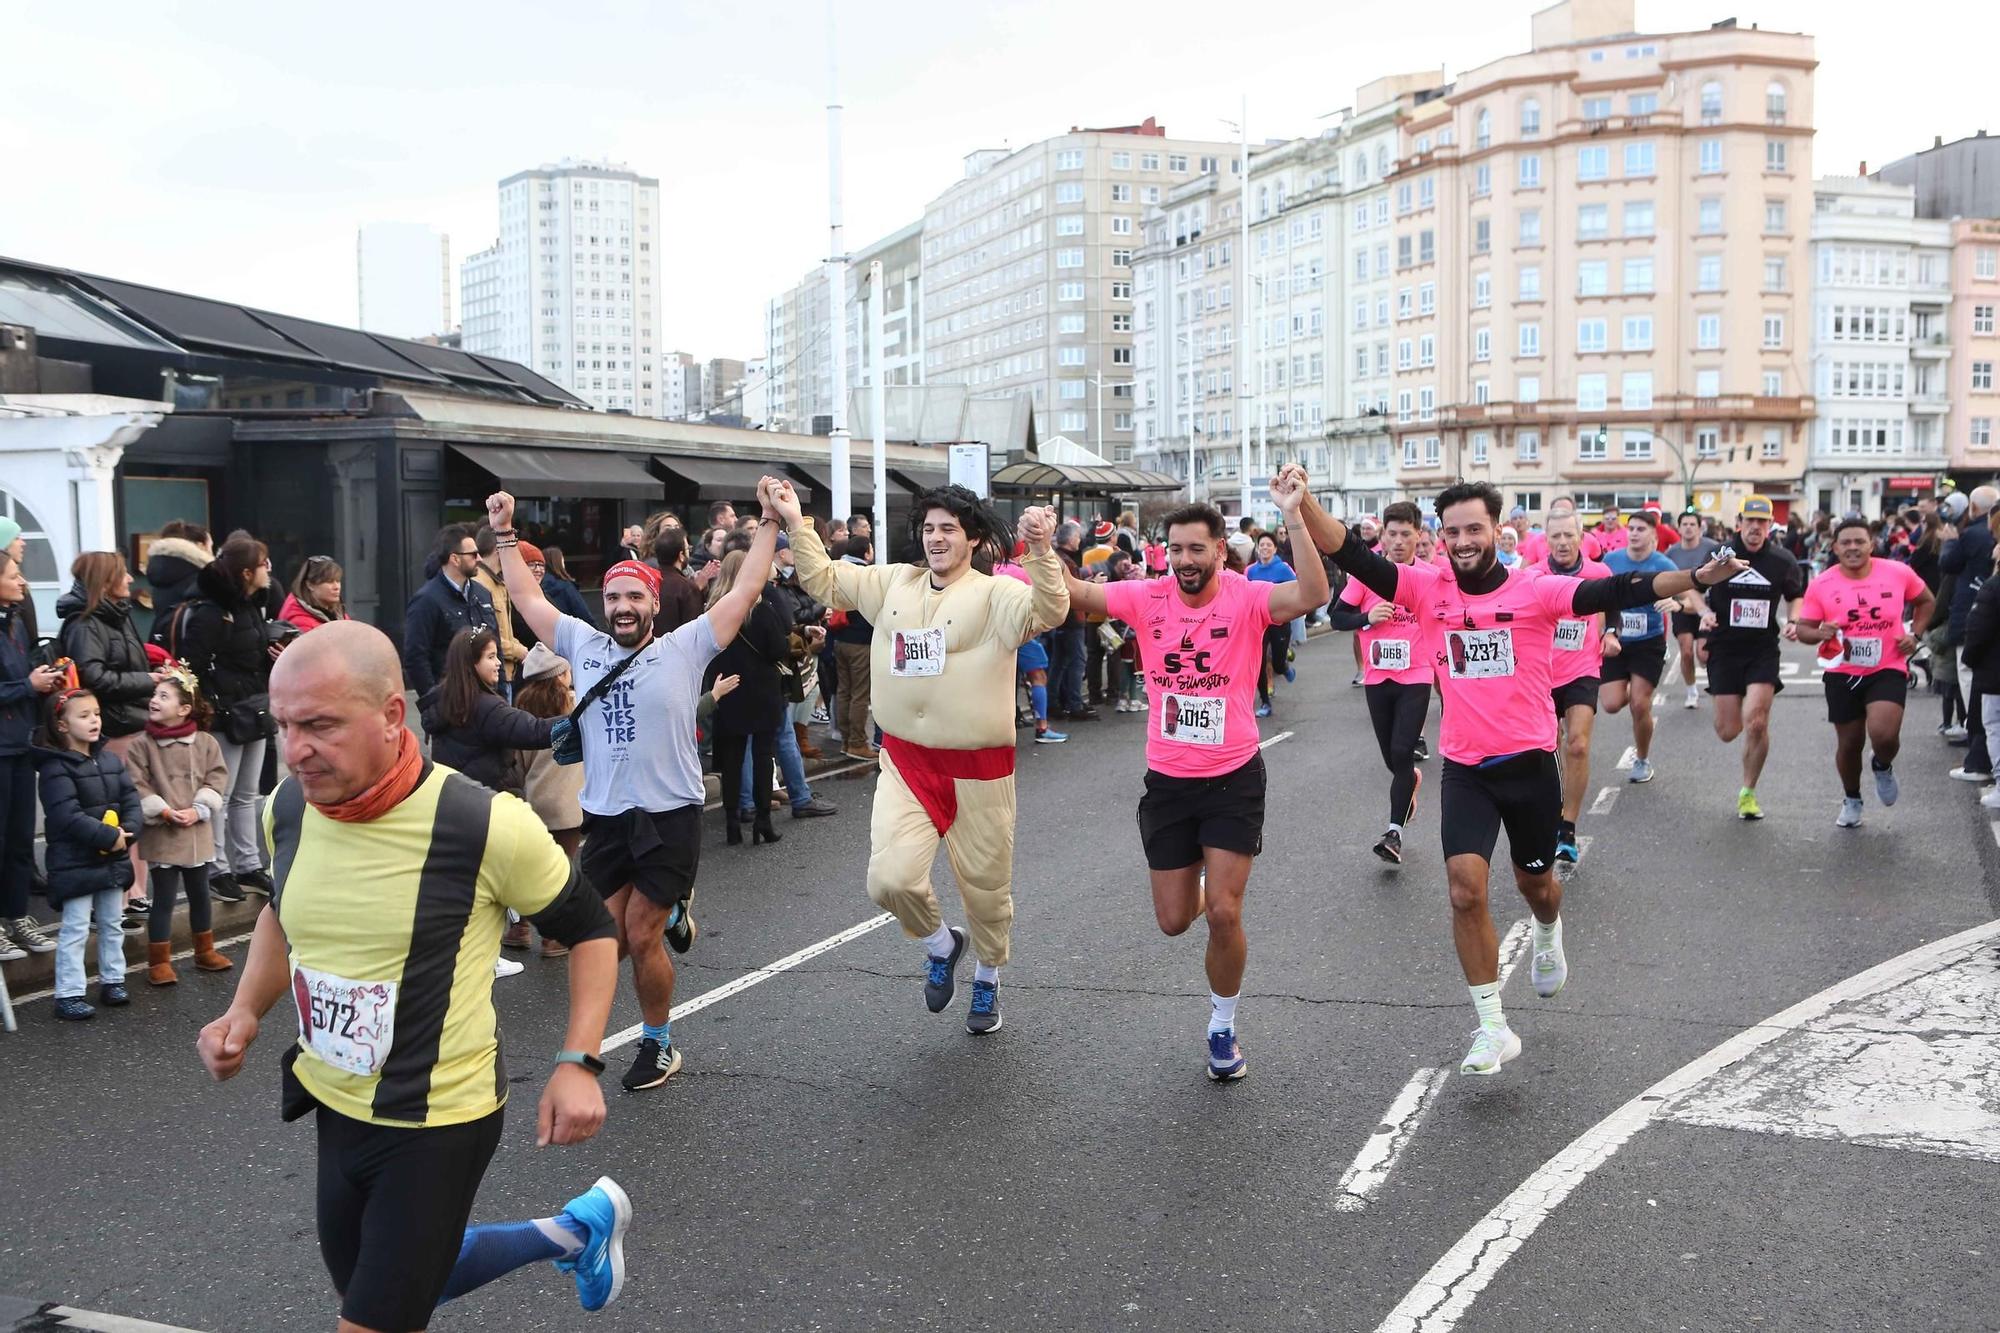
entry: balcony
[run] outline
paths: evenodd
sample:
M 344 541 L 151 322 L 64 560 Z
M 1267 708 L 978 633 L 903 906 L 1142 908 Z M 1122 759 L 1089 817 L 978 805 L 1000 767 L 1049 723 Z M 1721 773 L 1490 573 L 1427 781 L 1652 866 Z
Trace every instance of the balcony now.
M 1950 401 L 1948 394 L 1941 391 L 1920 391 L 1912 395 L 1909 406 L 1912 413 L 1919 415 L 1934 416 L 1941 415 L 1949 411 Z
M 1934 333 L 1913 338 L 1910 347 L 1912 357 L 1922 360 L 1940 360 L 1950 356 L 1950 347 L 1949 336 L 1944 333 Z

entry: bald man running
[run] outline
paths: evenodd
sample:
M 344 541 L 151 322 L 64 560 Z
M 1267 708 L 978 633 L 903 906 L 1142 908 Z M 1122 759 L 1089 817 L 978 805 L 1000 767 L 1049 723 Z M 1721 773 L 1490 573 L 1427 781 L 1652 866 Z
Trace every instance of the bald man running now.
M 539 1258 L 573 1274 L 585 1309 L 600 1309 L 619 1295 L 630 1200 L 607 1176 L 548 1219 L 465 1228 L 476 1193 L 499 1139 L 508 1086 L 490 988 L 509 907 L 570 948 L 570 1020 L 539 1105 L 537 1145 L 584 1143 L 604 1121 L 598 1051 L 615 989 L 617 960 L 612 922 L 529 807 L 424 759 L 406 725 L 402 676 L 394 648 L 379 630 L 351 621 L 330 624 L 291 645 L 272 669 L 269 698 L 290 777 L 269 797 L 263 820 L 275 880 L 228 1012 L 202 1029 L 197 1048 L 216 1080 L 235 1076 L 269 1009 L 289 990 L 296 1001 L 296 1041 L 284 1052 L 284 1118 L 317 1117 L 319 1246 L 341 1300 L 340 1333 L 405 1333 L 428 1326 L 434 1307 Z

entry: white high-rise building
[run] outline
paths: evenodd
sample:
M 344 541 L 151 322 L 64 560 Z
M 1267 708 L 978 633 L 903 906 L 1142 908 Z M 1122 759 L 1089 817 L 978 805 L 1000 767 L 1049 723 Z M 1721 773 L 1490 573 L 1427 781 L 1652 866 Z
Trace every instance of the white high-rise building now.
M 449 238 L 424 224 L 401 222 L 375 222 L 360 227 L 357 234 L 357 262 L 358 328 L 396 337 L 417 338 L 446 333 L 453 327 Z
M 499 236 L 493 247 L 468 257 L 462 269 L 465 351 L 501 356 L 527 365 L 600 408 L 660 417 L 665 401 L 657 377 L 661 299 L 659 272 L 660 213 L 658 179 L 636 174 L 620 163 L 565 160 L 504 178 L 499 187 Z

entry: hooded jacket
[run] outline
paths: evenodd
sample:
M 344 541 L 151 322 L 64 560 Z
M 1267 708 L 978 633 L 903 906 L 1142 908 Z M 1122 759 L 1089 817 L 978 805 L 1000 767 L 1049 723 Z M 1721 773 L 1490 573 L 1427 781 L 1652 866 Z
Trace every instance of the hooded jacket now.
M 331 618 L 301 600 L 294 594 L 288 593 L 283 600 L 277 618 L 296 627 L 303 633 L 330 622 Z
M 1955 578 L 1954 592 L 1950 602 L 1948 637 L 1952 643 L 1963 643 L 1966 631 L 1966 620 L 1983 583 L 1992 576 L 1995 541 L 1992 525 L 1993 514 L 1989 512 L 1976 519 L 1968 519 L 1961 527 L 1959 536 L 1944 545 L 1940 559 L 1940 568 L 1943 574 Z
M 54 905 L 101 891 L 125 892 L 134 883 L 130 857 L 113 849 L 121 830 L 136 839 L 144 820 L 140 796 L 123 762 L 99 740 L 89 754 L 43 747 L 36 748 L 40 795 L 45 819 L 47 898 Z M 104 821 L 105 812 L 116 810 L 119 822 L 117 828 Z
M 0 756 L 19 756 L 29 751 L 43 697 L 28 683 L 33 664 L 32 653 L 33 643 L 28 626 L 17 607 L 0 609 Z
M 161 538 L 150 545 L 144 576 L 151 588 L 156 642 L 160 640 L 175 608 L 183 601 L 195 594 L 196 579 L 201 570 L 213 562 L 213 555 L 198 544 L 182 538 Z
M 129 602 L 106 600 L 86 615 L 87 595 L 79 582 L 64 593 L 55 606 L 62 621 L 60 640 L 62 651 L 76 664 L 80 683 L 96 695 L 102 710 L 104 736 L 114 738 L 130 735 L 144 729 L 147 705 L 155 686 L 144 643 L 134 625 Z
M 217 567 L 211 564 L 197 575 L 197 590 L 178 635 L 179 656 L 191 669 L 219 715 L 236 705 L 255 701 L 268 707 L 268 685 L 270 666 L 262 602 L 235 589 Z
M 475 698 L 471 720 L 463 727 L 450 727 L 441 716 L 439 691 L 432 691 L 421 703 L 422 723 L 431 740 L 431 757 L 435 760 L 494 790 L 520 794 L 524 773 L 512 752 L 549 749 L 553 719 L 542 719 L 509 705 L 495 693 L 483 689 Z

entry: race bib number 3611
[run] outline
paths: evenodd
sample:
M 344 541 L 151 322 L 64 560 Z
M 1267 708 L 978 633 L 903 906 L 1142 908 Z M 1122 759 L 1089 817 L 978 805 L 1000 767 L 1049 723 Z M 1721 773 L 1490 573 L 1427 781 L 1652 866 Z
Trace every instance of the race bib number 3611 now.
M 363 1077 L 379 1074 L 392 1047 L 398 984 L 390 981 L 356 981 L 300 965 L 293 970 L 293 991 L 299 1014 L 301 1035 L 314 1052 L 329 1066 Z
M 943 673 L 946 653 L 943 628 L 932 627 L 922 629 L 893 631 L 891 647 L 892 655 L 891 669 L 893 675 L 901 677 L 939 676 Z
M 1478 679 L 1513 676 L 1515 672 L 1515 664 L 1512 631 L 1505 629 L 1487 630 L 1454 630 L 1446 634 L 1448 667 L 1452 677 L 1462 679 Z

